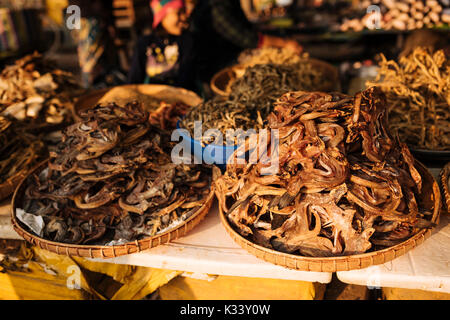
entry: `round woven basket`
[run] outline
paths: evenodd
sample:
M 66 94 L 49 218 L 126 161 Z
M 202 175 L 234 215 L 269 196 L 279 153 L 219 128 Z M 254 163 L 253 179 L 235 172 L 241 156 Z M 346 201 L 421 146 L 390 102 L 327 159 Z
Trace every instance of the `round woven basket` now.
M 447 213 L 450 213 L 450 162 L 448 162 L 443 168 L 440 173 L 440 179 L 443 195 L 443 202 Z
M 146 84 L 131 84 L 127 85 L 124 85 L 103 89 L 93 91 L 83 96 L 79 97 L 74 105 L 72 112 L 73 116 L 76 120 L 80 120 L 79 112 L 88 108 L 92 108 L 98 103 L 105 103 L 114 102 L 120 105 L 135 100 L 142 102 L 145 109 L 145 102 L 146 98 L 151 97 L 169 103 L 181 102 L 191 107 L 198 105 L 203 101 L 197 94 L 191 91 L 181 88 L 164 85 Z
M 13 195 L 11 209 L 11 218 L 13 227 L 16 232 L 27 241 L 43 249 L 59 254 L 71 256 L 76 256 L 92 258 L 111 258 L 123 255 L 139 252 L 169 242 L 185 235 L 197 225 L 206 215 L 210 209 L 214 199 L 214 193 L 212 187 L 204 205 L 191 216 L 180 224 L 173 228 L 154 236 L 119 245 L 103 246 L 105 245 L 80 245 L 61 243 L 44 239 L 28 231 L 26 227 L 16 218 L 16 210 L 20 204 L 23 190 L 27 175 L 20 182 Z M 45 161 L 31 171 L 30 174 L 42 168 L 48 162 Z
M 239 64 L 234 66 L 226 67 L 218 72 L 211 78 L 210 83 L 211 90 L 216 94 L 222 96 L 226 96 L 230 94 L 231 90 L 231 86 L 234 81 L 239 77 L 239 74 L 242 74 L 244 70 Z M 312 65 L 314 69 L 321 71 L 325 76 L 331 80 L 332 85 L 328 86 L 329 87 L 318 88 L 319 91 L 330 91 L 339 90 L 339 74 L 337 69 L 332 65 L 324 61 L 310 58 L 309 61 Z
M 246 239 L 233 229 L 219 205 L 219 213 L 221 221 L 230 236 L 243 248 L 256 257 L 271 263 L 292 269 L 305 271 L 324 272 L 329 272 L 346 271 L 365 268 L 374 265 L 382 264 L 398 257 L 417 246 L 430 236 L 432 231 L 429 229 L 423 229 L 415 235 L 407 240 L 397 245 L 384 249 L 372 252 L 354 255 L 333 257 L 308 257 L 280 252 L 260 246 Z M 427 194 L 421 193 L 421 200 L 426 209 L 432 212 L 432 222 L 438 223 L 440 210 L 440 193 L 438 185 L 429 171 L 421 164 L 421 163 L 416 162 L 417 167 L 423 178 L 423 190 L 430 190 Z
M 26 177 L 27 172 L 20 172 L 9 179 L 0 185 L 0 201 L 5 199 L 14 193 L 14 191 L 16 188 L 19 182 Z

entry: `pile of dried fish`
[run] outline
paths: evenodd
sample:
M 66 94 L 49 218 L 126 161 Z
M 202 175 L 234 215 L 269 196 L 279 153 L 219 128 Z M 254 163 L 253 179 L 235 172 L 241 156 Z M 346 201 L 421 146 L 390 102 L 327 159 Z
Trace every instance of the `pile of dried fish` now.
M 428 49 L 417 47 L 412 53 L 399 59 L 399 63 L 393 61 L 389 61 L 381 54 L 380 68 L 377 78 L 373 81 L 366 84 L 370 86 L 379 86 L 386 95 L 389 107 L 389 125 L 394 132 L 398 132 L 401 140 L 417 148 L 432 150 L 445 150 L 450 151 L 450 61 L 445 55 L 443 50 L 432 52 Z
M 0 115 L 13 117 L 19 120 L 30 122 L 38 126 L 46 124 L 58 124 L 70 121 L 71 117 L 70 111 L 73 104 L 73 96 L 82 89 L 79 87 L 72 74 L 52 67 L 49 62 L 44 61 L 41 55 L 37 52 L 16 61 L 14 65 L 7 66 L 0 75 Z
M 305 72 L 309 67 L 304 63 L 292 65 L 272 64 L 262 64 L 247 68 L 244 75 L 236 80 L 232 85 L 231 95 L 224 97 L 215 97 L 191 109 L 182 121 L 183 127 L 187 128 L 193 134 L 195 121 L 202 121 L 202 126 L 204 131 L 211 129 L 219 129 L 225 138 L 227 129 L 257 129 L 263 127 L 263 121 L 272 110 L 273 104 L 279 96 L 290 91 L 303 90 L 309 91 L 314 89 L 323 78 L 322 74 L 315 72 Z M 202 143 L 206 144 L 213 142 L 215 140 L 205 138 Z
M 279 131 L 278 160 L 278 172 L 264 175 L 262 171 L 272 164 L 260 162 L 256 164 L 248 162 L 242 164 L 228 163 L 226 173 L 215 181 L 215 189 L 221 208 L 230 222 L 241 235 L 262 246 L 284 252 L 316 257 L 358 254 L 373 249 L 397 244 L 410 237 L 423 227 L 431 227 L 430 213 L 421 211 L 418 195 L 422 192 L 422 179 L 414 164 L 414 160 L 405 144 L 394 140 L 386 129 L 386 102 L 383 93 L 377 88 L 370 88 L 353 97 L 340 94 L 297 92 L 288 93 L 280 98 L 268 119 L 268 127 Z M 250 152 L 250 157 L 262 147 L 256 148 L 259 137 L 255 134 L 236 150 L 235 156 Z M 272 140 L 267 139 L 267 150 L 271 150 Z
M 18 125 L 14 119 L 7 119 L 0 116 L 0 199 L 9 195 L 13 190 L 16 183 L 16 177 L 24 177 L 29 170 L 40 161 L 44 159 L 47 151 L 42 141 L 34 136 L 26 132 Z M 2 191 L 7 188 L 9 192 Z
M 170 136 L 163 134 L 161 130 L 149 124 L 148 115 L 137 103 L 130 103 L 122 108 L 114 104 L 100 105 L 81 113 L 82 120 L 66 128 L 63 133 L 63 139 L 55 152 L 51 152 L 48 167 L 31 175 L 26 182 L 22 203 L 23 210 L 27 213 L 42 217 L 45 225 L 40 236 L 53 241 L 77 244 L 116 244 L 152 236 L 183 221 L 193 214 L 203 205 L 210 190 L 210 176 L 205 167 L 173 164 L 170 157 Z

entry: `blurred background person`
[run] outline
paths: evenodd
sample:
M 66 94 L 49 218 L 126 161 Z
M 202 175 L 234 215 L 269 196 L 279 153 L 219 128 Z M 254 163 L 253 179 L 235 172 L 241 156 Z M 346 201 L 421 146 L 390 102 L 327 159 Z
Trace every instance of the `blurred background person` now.
M 128 83 L 143 83 L 164 84 L 186 88 L 191 90 L 195 90 L 195 71 L 194 67 L 195 57 L 192 34 L 188 29 L 189 24 L 188 19 L 193 7 L 191 2 L 186 3 L 184 0 L 151 0 L 150 5 L 153 17 L 151 34 L 142 36 L 138 40 L 134 52 L 128 76 Z
M 112 2 L 99 0 L 71 0 L 68 4 L 79 6 L 81 15 L 80 24 L 80 30 L 74 29 L 72 34 L 77 44 L 77 51 L 81 75 L 82 85 L 87 88 L 88 87 L 98 88 L 111 86 L 123 83 L 127 78 L 119 66 L 119 61 L 118 52 L 114 42 L 115 34 L 114 19 L 112 11 Z
M 240 0 L 197 0 L 192 16 L 191 29 L 194 35 L 195 47 L 198 54 L 197 58 L 198 74 L 200 81 L 207 82 L 219 70 L 232 63 L 243 50 L 264 47 L 288 47 L 300 54 L 303 50 L 302 46 L 295 40 L 267 35 L 257 31 L 253 24 L 248 20 L 241 6 Z

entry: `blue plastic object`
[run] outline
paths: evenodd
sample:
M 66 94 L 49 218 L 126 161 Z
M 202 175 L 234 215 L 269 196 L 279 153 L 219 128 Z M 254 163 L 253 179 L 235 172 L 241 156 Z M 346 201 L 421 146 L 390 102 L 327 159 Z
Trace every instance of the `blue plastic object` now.
M 218 166 L 223 169 L 226 169 L 226 164 L 228 159 L 238 147 L 237 145 L 229 146 L 224 145 L 210 144 L 205 147 L 202 146 L 200 141 L 193 139 L 186 129 L 182 128 L 179 120 L 176 125 L 176 128 L 179 129 L 179 134 L 181 138 L 179 142 L 186 150 L 190 147 L 190 153 L 194 155 L 201 163 L 206 164 L 214 164 Z

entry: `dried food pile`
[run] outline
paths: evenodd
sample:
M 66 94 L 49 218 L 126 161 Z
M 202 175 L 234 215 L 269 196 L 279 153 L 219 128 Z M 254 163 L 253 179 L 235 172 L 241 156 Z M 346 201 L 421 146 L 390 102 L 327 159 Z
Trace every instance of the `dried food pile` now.
M 24 177 L 34 165 L 43 160 L 47 154 L 47 150 L 43 142 L 32 135 L 24 131 L 15 119 L 8 119 L 0 116 L 0 199 L 7 197 L 13 190 L 18 180 Z
M 5 116 L 10 116 L 34 126 L 40 127 L 51 124 L 58 124 L 71 122 L 71 109 L 73 105 L 74 96 L 82 91 L 71 73 L 56 69 L 38 53 L 34 53 L 16 61 L 14 65 L 7 66 L 0 75 L 0 115 Z
M 168 103 L 164 101 L 159 101 L 159 107 L 154 110 L 150 112 L 149 120 L 151 124 L 159 127 L 164 130 L 172 130 L 176 128 L 176 124 L 182 117 L 186 115 L 190 107 L 187 105 L 181 102 L 172 103 Z
M 287 48 L 282 48 L 266 47 L 264 48 L 252 49 L 246 50 L 241 53 L 238 58 L 239 68 L 244 68 L 244 69 L 260 64 L 268 64 L 272 63 L 281 64 L 295 64 L 305 60 L 309 58 L 308 53 L 303 53 L 300 55 L 294 51 Z
M 0 76 L 0 120 L 1 124 L 0 133 L 1 148 L 0 163 L 0 199 L 7 197 L 13 192 L 15 186 L 24 175 L 35 165 L 48 156 L 48 149 L 52 146 L 51 130 L 55 130 L 60 126 L 68 124 L 72 122 L 71 108 L 74 101 L 74 96 L 82 91 L 76 83 L 72 74 L 53 68 L 49 62 L 44 61 L 40 54 L 35 53 L 18 60 L 12 65 L 5 67 Z
M 414 165 L 414 160 L 406 145 L 395 140 L 386 128 L 386 100 L 379 88 L 370 88 L 353 97 L 340 94 L 330 94 L 318 92 L 290 92 L 281 97 L 268 118 L 268 127 L 279 131 L 279 142 L 278 155 L 279 162 L 278 173 L 264 175 L 263 171 L 272 163 L 228 164 L 225 174 L 215 181 L 216 192 L 221 208 L 230 222 L 241 235 L 262 246 L 284 252 L 316 257 L 358 254 L 377 248 L 395 245 L 410 237 L 423 227 L 430 227 L 430 213 L 421 210 L 418 196 L 422 191 L 422 178 Z M 247 142 L 236 150 L 236 154 L 259 151 L 255 147 L 259 136 L 254 134 Z M 272 142 L 269 137 L 267 144 L 269 158 Z
M 214 129 L 220 130 L 225 138 L 227 129 L 257 129 L 263 127 L 263 121 L 272 110 L 273 104 L 279 96 L 290 91 L 303 90 L 312 90 L 321 86 L 320 84 L 323 79 L 323 75 L 315 70 L 311 72 L 301 72 L 301 70 L 309 70 L 310 66 L 304 63 L 294 65 L 284 64 L 269 64 L 260 64 L 246 68 L 244 75 L 236 80 L 232 85 L 230 96 L 222 97 L 217 96 L 191 109 L 187 114 L 182 123 L 184 127 L 194 133 L 194 121 L 202 121 L 203 130 Z M 215 140 L 204 139 L 202 143 L 207 144 Z
M 120 106 L 123 106 L 130 102 L 137 101 L 141 104 L 144 109 L 150 113 L 150 123 L 157 126 L 165 130 L 171 130 L 176 128 L 176 124 L 179 119 L 186 114 L 190 106 L 178 100 L 176 95 L 173 93 L 165 93 L 166 96 L 172 96 L 170 102 L 159 96 L 161 92 L 156 91 L 147 93 L 139 87 L 142 85 L 125 85 L 112 88 L 103 95 L 97 103 L 100 104 L 114 103 Z M 164 92 L 164 89 L 158 89 L 163 92 Z M 177 88 L 171 88 L 176 90 Z
M 210 192 L 210 176 L 206 168 L 173 163 L 169 152 L 170 144 L 169 137 L 148 122 L 148 114 L 136 103 L 130 103 L 122 108 L 114 104 L 100 105 L 81 113 L 82 120 L 66 128 L 63 132 L 63 139 L 55 152 L 51 152 L 48 167 L 31 175 L 26 182 L 21 203 L 25 212 L 42 218 L 45 226 L 40 236 L 53 241 L 78 244 L 116 244 L 152 236 L 186 219 L 196 212 L 205 202 L 207 196 Z
M 381 53 L 380 70 L 375 81 L 366 83 L 370 86 L 379 86 L 386 95 L 389 107 L 389 124 L 392 129 L 399 134 L 401 140 L 416 148 L 430 150 L 443 150 L 450 151 L 450 61 L 445 55 L 443 50 L 432 52 L 428 49 L 418 47 L 410 54 L 399 59 L 399 63 L 392 60 L 388 61 Z

